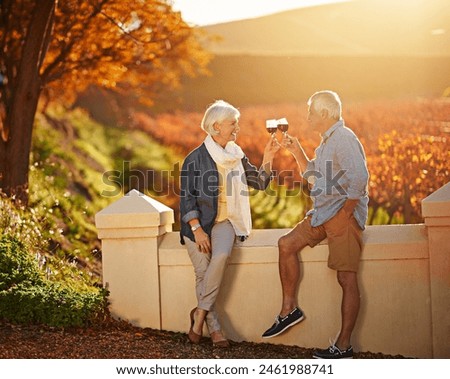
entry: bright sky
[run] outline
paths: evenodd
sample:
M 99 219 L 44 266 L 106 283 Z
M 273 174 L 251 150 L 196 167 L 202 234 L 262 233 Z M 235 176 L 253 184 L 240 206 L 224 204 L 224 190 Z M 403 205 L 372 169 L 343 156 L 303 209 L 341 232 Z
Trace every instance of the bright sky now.
M 349 0 L 173 0 L 173 8 L 177 11 L 181 11 L 183 18 L 186 22 L 201 26 L 237 20 L 242 19 L 253 18 L 274 13 L 281 12 L 286 10 L 327 3 L 343 2 Z

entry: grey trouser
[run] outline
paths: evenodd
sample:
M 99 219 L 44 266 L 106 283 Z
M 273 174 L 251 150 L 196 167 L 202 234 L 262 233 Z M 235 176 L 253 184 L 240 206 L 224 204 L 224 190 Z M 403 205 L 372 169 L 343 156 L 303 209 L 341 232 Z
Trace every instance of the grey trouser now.
M 221 329 L 217 313 L 215 309 L 215 303 L 223 277 L 235 240 L 235 232 L 233 227 L 227 219 L 223 221 L 215 224 L 212 229 L 211 238 L 212 254 L 207 254 L 200 252 L 196 243 L 192 242 L 189 238 L 185 238 L 185 241 L 188 253 L 193 265 L 196 278 L 196 294 L 198 303 L 197 307 L 204 310 L 209 311 L 206 317 L 206 323 L 210 334 Z

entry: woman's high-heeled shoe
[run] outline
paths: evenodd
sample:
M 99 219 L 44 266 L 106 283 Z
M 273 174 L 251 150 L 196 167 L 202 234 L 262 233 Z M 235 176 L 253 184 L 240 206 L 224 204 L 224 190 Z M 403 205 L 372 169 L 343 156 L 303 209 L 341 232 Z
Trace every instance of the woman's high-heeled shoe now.
M 226 348 L 230 347 L 230 344 L 228 340 L 224 337 L 221 331 L 215 331 L 210 334 L 213 344 L 215 347 Z
M 197 344 L 199 343 L 202 336 L 202 334 L 198 334 L 193 331 L 193 327 L 195 322 L 194 317 L 195 312 L 197 308 L 195 308 L 191 310 L 190 315 L 190 329 L 188 335 L 188 337 L 191 343 Z

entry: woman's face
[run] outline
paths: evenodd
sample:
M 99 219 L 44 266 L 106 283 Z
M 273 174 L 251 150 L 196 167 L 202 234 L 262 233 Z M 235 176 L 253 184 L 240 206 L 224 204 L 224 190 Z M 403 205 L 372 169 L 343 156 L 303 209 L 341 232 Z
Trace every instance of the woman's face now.
M 225 147 L 228 142 L 232 141 L 236 141 L 237 135 L 239 131 L 239 119 L 237 116 L 233 119 L 227 119 L 221 122 L 214 125 L 215 130 L 219 131 L 217 135 L 212 136 L 215 141 L 223 147 Z

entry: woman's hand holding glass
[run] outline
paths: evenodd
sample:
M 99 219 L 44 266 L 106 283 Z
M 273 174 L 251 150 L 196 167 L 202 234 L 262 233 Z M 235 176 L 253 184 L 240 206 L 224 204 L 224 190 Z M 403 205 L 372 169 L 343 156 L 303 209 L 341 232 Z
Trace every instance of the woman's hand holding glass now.
M 262 166 L 266 172 L 266 173 L 270 174 L 272 169 L 272 164 L 274 157 L 276 153 L 280 148 L 281 147 L 278 141 L 275 137 L 271 137 L 265 147 L 264 152 Z
M 264 159 L 265 161 L 268 160 L 272 160 L 276 153 L 280 148 L 281 147 L 280 144 L 276 138 L 270 138 L 268 142 L 265 147 L 264 152 L 264 156 L 269 159 Z

